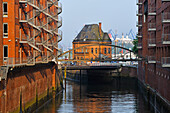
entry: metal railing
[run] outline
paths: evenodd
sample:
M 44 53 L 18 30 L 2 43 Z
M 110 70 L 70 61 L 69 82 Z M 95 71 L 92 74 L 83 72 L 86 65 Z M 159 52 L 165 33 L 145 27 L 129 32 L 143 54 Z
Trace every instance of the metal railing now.
M 27 63 L 27 58 L 23 57 L 24 58 L 13 58 L 9 57 L 10 58 L 7 58 L 6 62 L 5 60 L 3 65 L 5 66 L 12 67 L 13 67 L 17 65 L 26 65 Z
M 138 5 L 142 5 L 142 0 L 136 0 L 136 4 Z
M 139 38 L 143 36 L 142 32 L 138 32 L 137 35 L 138 39 Z
M 148 10 L 148 14 L 153 15 L 157 14 L 156 13 L 156 7 L 149 7 Z
M 21 24 L 26 23 L 36 30 L 33 34 L 33 32 L 28 33 L 30 34 L 24 35 L 22 34 L 20 38 L 20 43 L 27 43 L 28 45 L 36 50 L 38 50 L 36 56 L 35 54 L 32 56 L 27 57 L 27 59 L 26 63 L 29 64 L 34 64 L 37 62 L 48 62 L 48 60 L 52 60 L 54 55 L 53 52 L 53 48 L 58 49 L 57 45 L 62 39 L 62 31 L 61 31 L 57 28 L 60 28 L 62 25 L 62 17 L 58 16 L 62 11 L 62 4 L 57 1 L 59 0 L 47 0 L 49 4 L 43 4 L 43 5 L 38 3 L 33 0 L 19 0 L 19 3 L 22 4 L 26 4 L 36 9 L 36 12 L 31 11 L 24 14 L 22 15 L 21 13 L 20 22 Z M 6 65 L 14 65 L 21 64 L 21 66 L 23 62 L 20 60 L 17 62 L 16 63 L 17 59 L 15 58 L 9 58 L 6 63 Z M 46 22 L 39 20 L 41 21 L 37 21 L 36 17 L 39 16 L 40 16 L 40 14 L 46 15 L 48 17 Z M 50 39 L 49 37 L 47 40 L 43 40 L 43 38 L 42 37 L 38 38 L 36 37 L 41 36 L 42 30 L 45 30 L 47 34 L 49 34 Z M 41 54 L 42 50 L 40 46 L 41 46 L 45 47 L 48 51 L 47 50 L 46 54 Z M 55 6 L 54 10 L 48 10 L 48 8 L 53 7 L 51 6 Z M 51 24 L 52 21 L 55 24 Z M 56 34 L 58 36 L 53 36 Z M 22 5 L 23 7 L 25 6 L 23 5 Z M 51 47 L 52 46 L 54 47 Z M 42 55 L 39 55 L 40 54 Z M 42 57 L 39 57 L 40 56 Z
M 54 12 L 58 12 L 57 13 L 58 15 L 62 13 L 62 5 L 59 1 L 58 3 L 56 2 L 53 4 L 57 7 L 57 11 L 55 9 Z
M 163 12 L 162 15 L 162 21 L 164 22 L 165 21 L 169 21 L 170 23 L 170 12 Z
M 148 23 L 148 30 L 153 30 L 151 29 L 155 30 L 156 28 L 156 23 Z
M 62 34 L 63 34 L 61 30 L 59 29 L 54 29 L 53 31 L 58 37 L 58 41 L 56 42 L 60 42 L 62 39 Z
M 170 34 L 162 34 L 162 43 L 165 44 L 170 44 Z
M 121 66 L 121 64 L 117 63 L 91 63 L 87 65 L 91 66 Z
M 148 39 L 148 46 L 156 46 L 156 39 L 152 38 L 153 39 Z
M 137 16 L 142 16 L 142 10 L 137 10 L 136 13 Z
M 138 43 L 138 47 L 142 47 L 142 43 Z
M 142 27 L 142 21 L 137 21 L 136 24 L 137 27 Z
M 162 57 L 162 62 L 161 60 L 162 65 L 170 65 L 170 57 Z
M 155 62 L 156 62 L 156 57 L 154 56 L 148 56 L 148 62 L 151 62 L 149 61 L 153 62 L 152 61 Z
M 170 0 L 162 0 L 162 2 L 170 2 Z

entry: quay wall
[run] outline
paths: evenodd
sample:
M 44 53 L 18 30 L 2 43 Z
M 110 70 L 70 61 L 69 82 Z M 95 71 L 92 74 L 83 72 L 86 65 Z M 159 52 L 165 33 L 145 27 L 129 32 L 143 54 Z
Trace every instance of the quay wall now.
M 120 76 L 134 77 L 138 78 L 137 77 L 137 67 L 131 67 L 129 66 L 125 67 L 126 66 L 122 67 L 120 74 Z
M 14 68 L 9 69 L 7 76 L 7 79 L 5 80 L 0 81 L 0 113 L 6 113 L 8 112 L 17 113 L 21 111 L 24 112 L 32 112 L 46 102 L 51 98 L 52 98 L 52 95 L 62 90 L 62 72 L 58 70 L 56 64 L 54 63 L 50 63 L 46 64 L 38 64 L 34 66 L 30 66 Z

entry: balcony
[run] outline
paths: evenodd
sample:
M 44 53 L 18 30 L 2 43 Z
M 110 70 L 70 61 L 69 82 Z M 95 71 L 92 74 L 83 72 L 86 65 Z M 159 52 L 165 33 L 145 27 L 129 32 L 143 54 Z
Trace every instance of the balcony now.
M 142 5 L 142 0 L 137 0 L 136 3 L 138 5 Z
M 154 23 L 148 23 L 148 31 L 156 31 L 156 24 Z
M 140 10 L 136 12 L 136 16 L 142 16 L 142 10 Z
M 151 16 L 156 16 L 156 7 L 149 7 L 148 10 L 148 15 Z
M 162 34 L 162 44 L 170 44 L 170 34 Z
M 162 23 L 170 23 L 170 13 L 169 12 L 166 12 L 162 13 Z
M 170 67 L 170 57 L 162 57 L 162 62 L 161 60 L 162 66 L 163 67 Z
M 152 64 L 155 63 L 156 63 L 156 58 L 153 56 L 148 56 L 148 63 Z
M 142 27 L 142 21 L 138 22 L 136 24 L 137 27 Z
M 162 2 L 170 2 L 170 0 L 162 0 Z
M 28 16 L 26 12 L 25 14 L 21 15 L 19 22 L 21 23 L 25 23 L 29 21 L 28 20 L 29 14 Z
M 138 44 L 137 48 L 140 49 L 142 49 L 142 43 L 138 43 Z
M 138 32 L 137 36 L 138 38 L 142 38 L 142 36 L 143 36 L 141 32 Z
M 148 47 L 155 47 L 156 45 L 156 40 L 154 39 L 148 39 Z
M 3 61 L 3 65 L 5 66 L 12 67 L 17 66 L 26 65 L 27 63 L 27 58 L 26 57 L 24 58 L 16 58 L 11 57 L 7 58 L 7 59 Z

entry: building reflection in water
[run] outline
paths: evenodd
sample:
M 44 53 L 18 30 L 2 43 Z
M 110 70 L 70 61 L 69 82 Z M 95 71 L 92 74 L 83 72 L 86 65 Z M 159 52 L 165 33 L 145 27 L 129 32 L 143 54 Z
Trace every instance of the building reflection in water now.
M 96 83 L 92 84 L 81 84 L 68 81 L 67 80 L 66 90 L 63 91 L 60 95 L 56 97 L 55 101 L 53 101 L 46 106 L 41 110 L 38 112 L 43 113 L 71 113 L 98 113 L 100 112 L 103 113 L 103 112 L 108 113 L 151 113 L 147 109 L 140 93 L 138 93 L 137 89 L 137 85 L 135 81 L 126 79 L 124 80 L 120 80 L 116 79 L 110 84 L 106 84 L 101 83 L 97 84 Z

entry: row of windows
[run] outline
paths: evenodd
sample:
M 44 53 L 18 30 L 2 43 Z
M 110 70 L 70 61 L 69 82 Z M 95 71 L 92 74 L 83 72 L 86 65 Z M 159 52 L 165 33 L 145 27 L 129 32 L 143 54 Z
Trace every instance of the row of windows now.
M 8 23 L 3 23 L 3 36 L 4 38 L 8 38 Z M 8 6 L 7 2 L 3 2 L 3 17 L 8 17 Z
M 3 17 L 8 17 L 8 6 L 7 2 L 3 2 Z M 3 37 L 6 38 L 8 37 L 8 23 L 3 23 Z M 3 47 L 3 60 L 7 60 L 8 56 L 8 47 L 9 46 L 5 45 Z
M 109 47 L 107 52 L 107 48 L 104 48 L 104 54 L 108 54 L 106 53 L 110 54 L 111 53 L 111 49 Z M 95 53 L 97 54 L 98 53 L 98 49 L 96 47 L 95 49 Z M 94 51 L 92 47 L 91 49 L 91 53 L 94 53 Z

